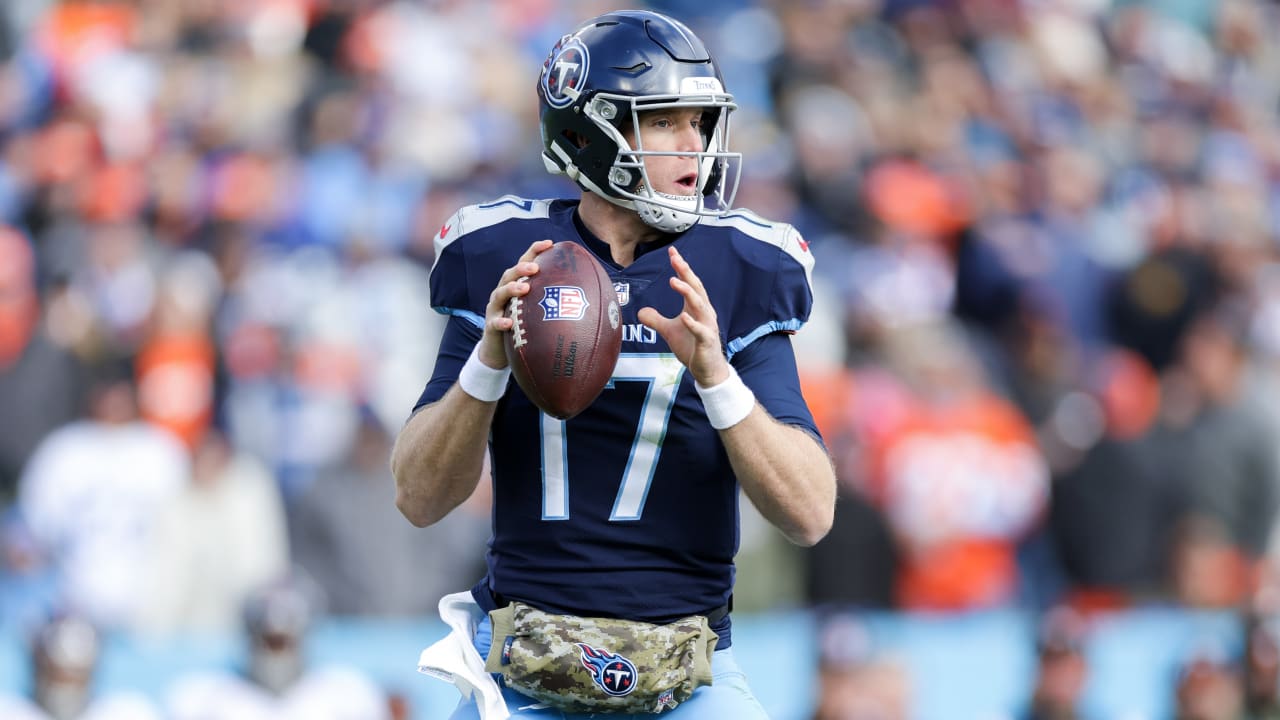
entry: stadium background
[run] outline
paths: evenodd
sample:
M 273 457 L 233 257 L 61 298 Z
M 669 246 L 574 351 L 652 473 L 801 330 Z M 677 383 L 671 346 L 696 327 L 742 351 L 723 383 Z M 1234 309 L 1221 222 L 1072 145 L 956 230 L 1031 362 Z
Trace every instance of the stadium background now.
M 778 720 L 811 718 L 822 678 L 857 690 L 886 717 L 997 718 L 1022 712 L 1054 642 L 1082 652 L 1088 673 L 1079 698 L 1088 718 L 1168 718 L 1189 677 L 1217 676 L 1222 717 L 1251 674 L 1276 675 L 1244 652 L 1248 628 L 1273 638 L 1277 442 L 1275 386 L 1280 357 L 1280 10 L 1261 0 L 811 0 L 800 2 L 639 3 L 684 18 L 711 46 L 739 103 L 731 141 L 747 158 L 738 204 L 801 228 L 817 260 L 818 313 L 796 340 L 807 392 L 838 464 L 844 497 L 833 536 L 809 553 L 791 547 L 745 512 L 735 645 L 759 697 Z M 0 581 L 0 691 L 25 692 L 29 633 L 73 589 L 106 632 L 98 689 L 138 688 L 162 702 L 168 683 L 187 671 L 237 665 L 245 650 L 236 606 L 266 571 L 288 566 L 320 587 L 325 602 L 307 641 L 312 660 L 353 663 L 405 699 L 415 718 L 444 717 L 453 691 L 413 672 L 417 651 L 443 631 L 430 615 L 435 596 L 471 584 L 485 525 L 484 497 L 441 527 L 407 533 L 390 510 L 384 448 L 427 378 L 441 320 L 426 306 L 425 275 L 436 230 L 457 206 L 507 193 L 544 197 L 573 191 L 540 166 L 533 81 L 546 50 L 566 27 L 619 4 L 540 0 L 11 0 L 0 9 L 0 491 L 5 516 Z M 134 384 L 144 422 L 171 431 L 194 463 L 128 465 L 84 435 L 29 462 L 51 433 L 88 414 L 95 387 L 122 378 Z M 154 480 L 103 490 L 90 508 L 77 504 L 74 475 Z M 1052 623 L 1063 606 L 1080 612 L 1081 625 Z M 197 490 L 221 484 L 232 503 Z M 167 537 L 160 551 L 138 538 Z

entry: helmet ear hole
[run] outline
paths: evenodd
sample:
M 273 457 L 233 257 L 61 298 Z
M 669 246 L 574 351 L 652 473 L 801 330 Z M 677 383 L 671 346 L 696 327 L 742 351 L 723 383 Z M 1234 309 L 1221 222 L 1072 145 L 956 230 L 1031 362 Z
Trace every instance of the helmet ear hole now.
M 610 181 L 616 185 L 624 188 L 631 189 L 635 181 L 634 174 L 632 171 L 617 167 L 614 167 L 610 172 Z
M 716 139 L 715 137 L 716 129 L 719 125 L 722 112 L 721 108 L 707 108 L 704 113 L 700 121 L 699 129 L 703 139 L 703 149 L 709 151 L 714 150 L 712 146 Z

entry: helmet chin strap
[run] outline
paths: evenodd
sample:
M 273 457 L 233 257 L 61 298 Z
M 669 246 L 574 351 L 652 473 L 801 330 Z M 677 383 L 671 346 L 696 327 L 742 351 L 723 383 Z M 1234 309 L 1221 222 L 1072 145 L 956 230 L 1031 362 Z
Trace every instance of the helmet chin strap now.
M 700 216 L 696 212 L 699 202 L 697 196 L 681 196 L 664 193 L 655 190 L 651 193 L 661 198 L 665 204 L 661 205 L 640 199 L 634 200 L 635 209 L 644 223 L 656 229 L 670 233 L 678 233 L 687 230 L 697 222 Z M 636 190 L 645 189 L 641 187 Z
M 654 191 L 650 196 L 658 196 L 663 202 L 677 207 L 666 206 L 644 200 L 643 197 L 635 196 L 626 198 L 614 196 L 603 191 L 589 182 L 584 175 L 578 174 L 577 178 L 584 188 L 613 204 L 636 212 L 644 223 L 654 228 L 667 233 L 682 233 L 697 223 L 701 216 L 696 212 L 699 200 L 696 196 L 675 195 Z M 648 194 L 644 184 L 636 187 L 636 194 Z

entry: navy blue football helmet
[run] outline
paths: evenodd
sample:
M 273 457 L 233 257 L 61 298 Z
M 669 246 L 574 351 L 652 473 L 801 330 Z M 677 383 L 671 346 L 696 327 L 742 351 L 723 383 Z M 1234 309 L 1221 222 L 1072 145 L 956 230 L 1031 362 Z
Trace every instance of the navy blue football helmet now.
M 635 210 L 648 225 L 667 232 L 683 232 L 701 217 L 722 215 L 731 208 L 741 170 L 741 154 L 728 152 L 728 116 L 736 106 L 732 96 L 724 90 L 721 72 L 701 41 L 683 24 L 664 15 L 647 11 L 618 11 L 589 20 L 558 41 L 544 63 L 538 83 L 544 163 L 550 173 L 566 175 L 580 186 L 618 205 Z M 652 151 L 630 146 L 623 134 L 624 127 L 638 128 L 641 112 L 674 107 L 693 107 L 703 109 L 704 151 L 695 154 L 699 162 L 698 192 L 689 197 L 658 192 L 649 181 L 644 164 L 645 156 L 690 154 Z

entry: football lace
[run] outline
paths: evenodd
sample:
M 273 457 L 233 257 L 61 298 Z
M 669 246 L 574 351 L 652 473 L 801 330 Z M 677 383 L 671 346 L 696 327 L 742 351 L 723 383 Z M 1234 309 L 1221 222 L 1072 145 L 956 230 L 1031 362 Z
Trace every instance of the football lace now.
M 525 337 L 522 321 L 522 309 L 523 305 L 521 297 L 512 297 L 509 302 L 509 313 L 513 323 L 511 330 L 513 334 L 513 343 L 515 348 L 519 349 L 528 342 Z

